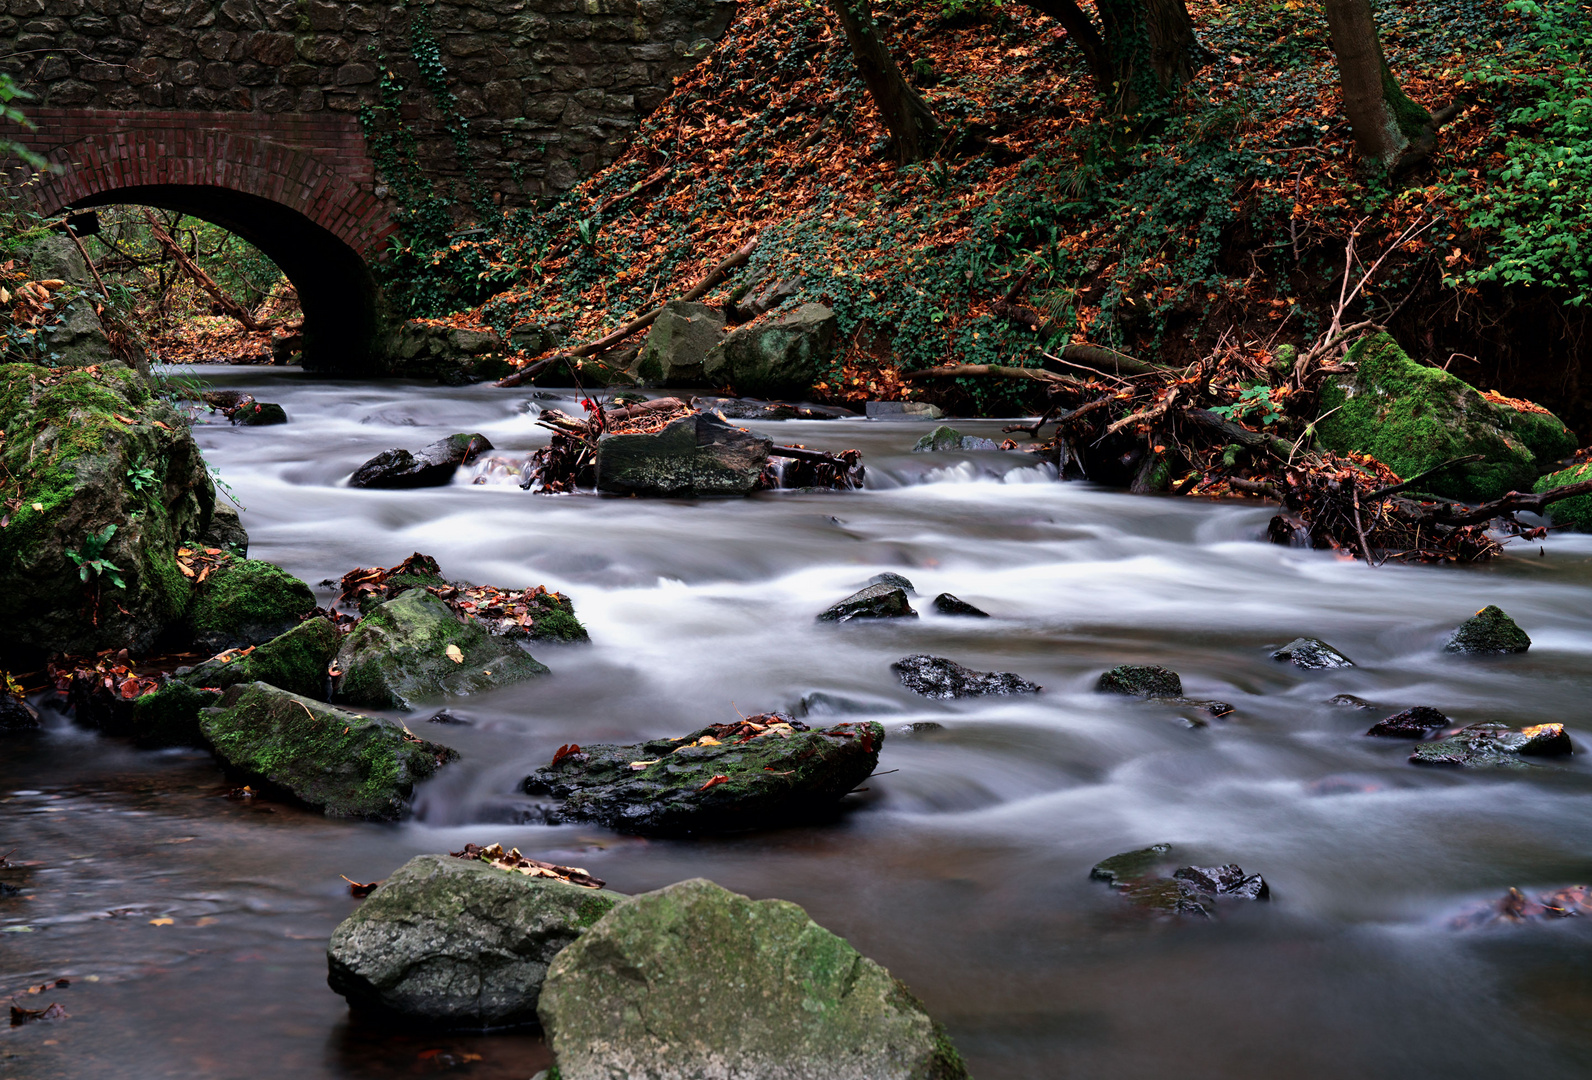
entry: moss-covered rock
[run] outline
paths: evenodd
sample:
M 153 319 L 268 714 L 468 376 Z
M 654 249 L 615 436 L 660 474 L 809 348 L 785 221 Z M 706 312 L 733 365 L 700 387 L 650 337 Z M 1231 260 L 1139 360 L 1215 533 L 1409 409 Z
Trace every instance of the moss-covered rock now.
M 1183 692 L 1181 680 L 1178 674 L 1162 667 L 1150 665 L 1119 665 L 1101 674 L 1096 687 L 1099 692 L 1144 697 L 1155 697 L 1180 698 Z
M 406 813 L 414 785 L 457 756 L 453 750 L 415 737 L 396 721 L 365 716 L 256 682 L 229 687 L 216 705 L 200 712 L 200 730 L 221 760 L 247 777 L 286 791 L 303 802 L 324 810 L 328 816 L 394 820 Z
M 1511 490 L 1528 490 L 1542 465 L 1573 451 L 1576 439 L 1558 419 L 1532 405 L 1480 392 L 1451 374 L 1414 362 L 1388 334 L 1377 334 L 1359 341 L 1347 354 L 1356 371 L 1332 378 L 1324 387 L 1320 398 L 1325 416 L 1316 424 L 1319 443 L 1330 450 L 1369 453 L 1406 478 L 1454 458 L 1481 453 L 1483 461 L 1453 468 L 1422 482 L 1421 488 L 1439 495 L 1470 501 L 1494 500 Z
M 589 821 L 623 832 L 646 834 L 722 833 L 789 824 L 833 813 L 839 801 L 873 772 L 886 733 L 880 723 L 842 723 L 823 730 L 797 730 L 789 726 L 746 740 L 710 726 L 682 739 L 657 739 L 638 744 L 599 744 L 579 748 L 532 774 L 522 785 L 528 794 L 549 794 L 564 801 L 548 812 L 550 820 Z
M 56 651 L 87 652 L 110 648 L 148 649 L 167 627 L 183 618 L 193 587 L 178 570 L 175 554 L 180 540 L 206 531 L 216 498 L 201 455 L 178 412 L 154 396 L 143 376 L 123 367 L 54 370 L 28 364 L 0 365 L 0 498 L 8 523 L 0 532 L 0 654 L 32 657 Z M 69 554 L 94 558 L 92 537 L 106 537 L 98 557 L 107 566 L 84 572 Z
M 841 938 L 814 923 L 800 906 L 780 900 L 753 901 L 701 878 L 640 895 L 617 906 L 552 961 L 538 1008 L 562 1080 L 611 1080 L 614 1076 L 677 1080 L 710 1076 L 789 1080 L 959 1080 L 968 1073 L 945 1033 L 903 985 Z
M 1530 648 L 1531 640 L 1512 618 L 1495 605 L 1488 605 L 1455 629 L 1444 647 L 1447 652 L 1470 654 L 1508 654 L 1525 652 Z
M 655 434 L 610 434 L 599 439 L 597 450 L 597 487 L 608 493 L 661 497 L 746 496 L 757 488 L 773 442 L 731 425 L 711 414 L 697 414 L 674 421 Z
M 334 700 L 373 707 L 411 709 L 424 699 L 481 692 L 548 673 L 548 669 L 511 641 L 492 636 L 475 623 L 461 621 L 443 602 L 422 587 L 407 591 L 371 610 L 346 637 L 335 660 L 343 673 L 334 690 Z
M 549 962 L 625 897 L 616 893 L 501 869 L 486 862 L 439 855 L 416 856 L 388 877 L 333 934 L 328 945 L 329 986 L 348 1000 L 351 1007 L 449 1027 L 488 1028 L 537 1022 L 536 1009 Z
M 199 714 L 204 709 L 216 705 L 222 695 L 220 689 L 193 685 L 180 681 L 172 681 L 155 692 L 143 695 L 134 702 L 130 727 L 132 736 L 142 745 L 159 747 L 170 746 L 207 746 L 199 725 Z
M 815 382 L 827 373 L 833 357 L 838 324 L 834 312 L 824 305 L 809 303 L 777 316 L 736 329 L 708 353 L 703 362 L 703 373 L 709 384 L 734 387 L 738 394 L 763 398 L 801 398 L 809 395 Z
M 1554 525 L 1580 532 L 1592 532 L 1592 494 L 1577 496 L 1551 503 L 1546 511 Z M 1592 461 L 1542 476 L 1532 489 L 1539 493 L 1567 485 L 1592 479 Z
M 247 559 L 233 559 L 221 564 L 198 586 L 190 615 L 194 641 L 202 650 L 212 653 L 264 643 L 284 634 L 318 606 L 309 585 L 269 562 Z
M 1411 764 L 1456 768 L 1525 768 L 1528 764 L 1522 757 L 1553 757 L 1570 755 L 1573 751 L 1572 743 L 1562 724 L 1546 724 L 1517 729 L 1498 723 L 1482 723 L 1465 727 L 1446 738 L 1417 745 L 1409 759 Z
M 702 360 L 723 336 L 725 321 L 722 309 L 714 306 L 684 301 L 670 301 L 664 308 L 652 325 L 635 362 L 629 370 L 639 384 L 646 386 L 677 386 L 700 385 L 704 377 Z
M 328 687 L 328 668 L 339 648 L 341 636 L 329 618 L 317 617 L 304 620 L 292 629 L 243 655 L 230 652 L 219 655 L 192 668 L 179 671 L 177 676 L 180 681 L 194 687 L 207 687 L 223 690 L 240 683 L 260 681 L 302 696 L 325 700 Z

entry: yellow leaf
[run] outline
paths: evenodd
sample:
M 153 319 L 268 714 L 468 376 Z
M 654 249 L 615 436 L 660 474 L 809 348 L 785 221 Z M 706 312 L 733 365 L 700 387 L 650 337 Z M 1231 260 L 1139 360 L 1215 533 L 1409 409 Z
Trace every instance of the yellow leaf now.
M 449 644 L 445 649 L 445 654 L 450 659 L 457 664 L 462 664 L 464 658 L 462 652 L 456 644 Z
M 167 926 L 174 925 L 175 921 L 173 918 L 165 917 L 149 920 L 149 924 L 155 926 Z
M 33 511 L 42 513 L 44 511 L 44 507 L 42 503 L 36 502 L 32 504 Z

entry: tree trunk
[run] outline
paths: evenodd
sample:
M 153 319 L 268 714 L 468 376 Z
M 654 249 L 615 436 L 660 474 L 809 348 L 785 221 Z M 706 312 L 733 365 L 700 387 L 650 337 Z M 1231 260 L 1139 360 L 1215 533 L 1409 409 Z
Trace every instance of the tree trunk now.
M 1061 24 L 1074 44 L 1080 49 L 1090 70 L 1100 94 L 1110 95 L 1113 79 L 1104 44 L 1090 17 L 1072 0 L 1026 0 L 1027 6 Z
M 1199 45 L 1184 0 L 1096 0 L 1104 31 L 1103 41 L 1111 82 L 1110 92 L 1115 110 L 1123 114 L 1159 104 L 1192 76 L 1205 50 Z
M 1323 0 L 1330 32 L 1332 48 L 1337 58 L 1345 112 L 1349 118 L 1357 147 L 1362 158 L 1392 169 L 1413 141 L 1418 140 L 1432 119 L 1428 112 L 1405 95 L 1388 68 L 1378 37 L 1370 0 Z
M 828 0 L 841 23 L 864 81 L 890 135 L 890 150 L 896 161 L 906 164 L 930 158 L 939 148 L 943 128 L 920 95 L 905 80 L 886 46 L 866 0 Z

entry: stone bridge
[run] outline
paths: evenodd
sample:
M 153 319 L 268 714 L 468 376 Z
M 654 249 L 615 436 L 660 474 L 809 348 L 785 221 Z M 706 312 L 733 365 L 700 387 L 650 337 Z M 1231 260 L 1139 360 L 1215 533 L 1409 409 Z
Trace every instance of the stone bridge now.
M 46 214 L 112 204 L 138 204 L 185 212 L 228 228 L 266 252 L 296 285 L 305 315 L 304 359 L 308 366 L 349 373 L 374 370 L 384 311 L 370 268 L 393 232 L 394 199 L 372 153 L 360 117 L 403 126 L 412 139 L 412 163 L 437 190 L 514 207 L 557 192 L 617 159 L 640 120 L 668 94 L 674 78 L 707 52 L 734 10 L 725 0 L 480 0 L 389 4 L 312 0 L 0 0 L 0 64 L 33 99 L 22 103 L 35 129 L 0 131 L 46 157 L 57 168 L 23 183 L 26 172 L 11 161 L 10 182 Z M 394 110 L 382 111 L 384 81 L 406 87 Z

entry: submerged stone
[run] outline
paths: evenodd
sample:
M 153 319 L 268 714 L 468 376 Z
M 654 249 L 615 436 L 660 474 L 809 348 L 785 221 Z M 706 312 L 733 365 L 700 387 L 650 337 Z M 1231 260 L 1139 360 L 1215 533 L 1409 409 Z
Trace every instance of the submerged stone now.
M 548 814 L 550 820 L 591 822 L 622 832 L 644 834 L 722 833 L 784 825 L 825 816 L 874 770 L 886 732 L 878 722 L 842 723 L 819 730 L 774 714 L 731 725 L 712 725 L 682 739 L 661 739 L 626 745 L 601 744 L 569 747 L 525 780 L 523 788 L 530 795 L 548 794 L 564 801 Z M 755 734 L 748 724 L 764 728 Z
M 1299 637 L 1270 654 L 1273 660 L 1290 662 L 1296 667 L 1313 670 L 1354 667 L 1353 661 L 1330 645 L 1318 638 Z
M 1375 706 L 1354 695 L 1348 694 L 1338 694 L 1326 700 L 1325 704 L 1341 707 L 1369 710 Z
M 1564 918 L 1592 916 L 1592 886 L 1574 885 L 1549 891 L 1532 898 L 1517 888 L 1511 888 L 1501 899 L 1478 905 L 1452 919 L 1449 924 L 1453 929 L 1468 930 L 1497 925 L 1516 925 L 1529 922 L 1545 922 Z
M 611 911 L 553 960 L 542 990 L 539 1012 L 562 1080 L 612 1080 L 616 1077 L 680 1080 L 707 1077 L 776 1080 L 964 1080 L 967 1069 L 943 1031 L 900 981 L 834 934 L 815 924 L 800 906 L 781 900 L 753 901 L 701 878 L 634 897 Z
M 328 816 L 391 820 L 406 814 L 415 783 L 431 776 L 441 765 L 458 757 L 451 749 L 415 737 L 393 720 L 364 716 L 256 682 L 229 687 L 216 705 L 200 713 L 200 729 L 221 760 L 246 776 L 284 790 L 306 804 L 323 809 Z
M 1525 768 L 1528 763 L 1522 760 L 1522 756 L 1566 756 L 1573 752 L 1572 743 L 1562 724 L 1553 723 L 1518 728 L 1496 723 L 1482 723 L 1468 726 L 1442 739 L 1418 745 L 1409 758 L 1410 764 L 1465 768 Z
M 845 622 L 857 619 L 897 618 L 917 618 L 917 612 L 910 606 L 905 589 L 897 585 L 881 582 L 866 587 L 838 602 L 817 616 L 819 621 L 836 622 Z
M 1451 720 L 1437 709 L 1424 706 L 1417 706 L 1386 718 L 1374 725 L 1366 732 L 1367 736 L 1424 739 L 1429 732 L 1447 727 L 1451 724 Z
M 930 698 L 945 699 L 979 696 L 1037 693 L 1042 687 L 1013 673 L 973 671 L 949 659 L 923 654 L 914 654 L 895 661 L 891 666 L 904 686 L 916 693 Z
M 327 948 L 329 986 L 356 1008 L 441 1026 L 480 1029 L 534 1023 L 543 982 L 552 959 L 624 898 L 621 894 L 498 868 L 485 861 L 421 854 L 397 869 L 334 931 Z
M 935 610 L 942 614 L 954 616 L 989 617 L 988 613 L 948 593 L 941 593 L 935 597 L 932 603 Z
M 680 418 L 651 434 L 608 434 L 598 439 L 595 486 L 606 493 L 661 497 L 747 496 L 755 491 L 772 447 L 772 441 L 731 425 L 709 412 Z
M 493 450 L 494 446 L 486 437 L 478 433 L 456 433 L 428 445 L 416 454 L 401 448 L 390 449 L 367 461 L 354 472 L 349 481 L 351 487 L 374 488 L 411 488 L 449 484 L 459 466 L 470 463 L 481 453 Z
M 189 617 L 195 642 L 205 653 L 213 653 L 265 643 L 289 631 L 318 606 L 310 586 L 271 563 L 252 559 L 231 559 L 221 564 L 198 586 Z
M 1178 674 L 1162 667 L 1147 665 L 1120 665 L 1101 674 L 1097 686 L 1098 692 L 1144 697 L 1182 697 L 1184 691 Z
M 549 673 L 547 668 L 510 640 L 490 635 L 479 624 L 461 621 L 442 601 L 423 588 L 413 588 L 372 609 L 343 640 L 335 661 L 342 674 L 332 693 L 336 701 L 381 708 L 412 709 L 423 700 L 449 694 L 467 696 Z
M 1270 896 L 1269 886 L 1259 874 L 1247 874 L 1235 864 L 1211 867 L 1183 866 L 1164 876 L 1164 870 L 1171 865 L 1171 845 L 1163 843 L 1113 856 L 1095 865 L 1090 872 L 1091 879 L 1105 881 L 1112 889 L 1120 891 L 1135 907 L 1159 914 L 1210 918 L 1217 899 L 1267 900 Z
M 1488 605 L 1457 627 L 1443 648 L 1447 652 L 1474 654 L 1509 654 L 1526 652 L 1530 648 L 1531 639 L 1508 615 L 1495 605 Z
M 1091 879 L 1104 881 L 1113 888 L 1123 888 L 1128 884 L 1152 874 L 1170 856 L 1171 844 L 1161 843 L 1144 848 L 1117 854 L 1101 861 L 1092 867 L 1089 875 Z

